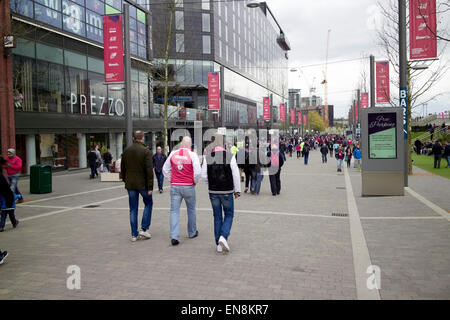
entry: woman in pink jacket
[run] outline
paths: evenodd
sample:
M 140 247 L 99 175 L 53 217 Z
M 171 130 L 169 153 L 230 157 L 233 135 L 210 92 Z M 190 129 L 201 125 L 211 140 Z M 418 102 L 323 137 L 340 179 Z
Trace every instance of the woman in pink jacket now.
M 16 155 L 15 150 L 16 149 L 10 148 L 7 152 L 7 161 L 6 168 L 8 177 L 8 181 L 10 185 L 11 191 L 19 196 L 19 198 L 18 202 L 21 203 L 23 202 L 23 197 L 18 188 L 18 184 L 19 176 L 21 172 L 22 168 L 22 162 L 21 158 Z

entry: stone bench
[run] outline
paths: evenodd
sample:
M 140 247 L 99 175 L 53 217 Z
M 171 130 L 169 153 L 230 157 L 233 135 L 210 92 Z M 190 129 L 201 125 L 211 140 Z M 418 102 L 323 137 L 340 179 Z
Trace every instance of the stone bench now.
M 119 176 L 119 173 L 102 172 L 100 175 L 101 177 L 101 182 L 122 182 L 122 181 Z

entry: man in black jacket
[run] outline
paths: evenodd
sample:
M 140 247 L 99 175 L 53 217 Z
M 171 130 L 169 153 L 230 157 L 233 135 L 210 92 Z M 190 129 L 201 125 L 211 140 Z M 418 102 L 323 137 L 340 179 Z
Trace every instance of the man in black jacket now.
M 322 163 L 327 163 L 328 145 L 327 147 L 326 143 L 323 143 L 320 149 L 320 151 L 322 155 Z
M 91 171 L 90 179 L 94 179 L 98 174 L 96 168 L 97 170 L 97 155 L 94 146 L 92 146 L 90 151 L 87 156 L 87 160 L 90 167 Z
M 440 164 L 442 156 L 442 153 L 443 149 L 439 141 L 436 141 L 432 148 L 432 153 L 434 156 L 434 168 L 440 168 Z
M 214 231 L 217 248 L 217 253 L 229 252 L 230 248 L 227 241 L 230 233 L 234 215 L 234 198 L 239 198 L 241 189 L 239 170 L 236 159 L 232 154 L 223 147 L 223 135 L 216 135 L 212 152 L 204 157 L 201 173 L 201 176 L 208 185 L 209 195 L 213 210 L 214 218 Z
M 167 156 L 166 155 L 162 153 L 162 149 L 159 145 L 156 149 L 156 154 L 152 157 L 153 166 L 158 184 L 158 188 L 160 193 L 164 192 L 163 191 L 163 187 L 164 177 L 162 170 L 162 169 L 167 158 Z

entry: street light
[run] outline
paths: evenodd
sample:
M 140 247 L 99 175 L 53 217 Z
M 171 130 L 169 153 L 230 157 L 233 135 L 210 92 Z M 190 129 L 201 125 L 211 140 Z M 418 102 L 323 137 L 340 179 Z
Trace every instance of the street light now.
M 245 5 L 249 8 L 256 8 L 260 7 L 260 2 L 255 1 L 251 1 Z

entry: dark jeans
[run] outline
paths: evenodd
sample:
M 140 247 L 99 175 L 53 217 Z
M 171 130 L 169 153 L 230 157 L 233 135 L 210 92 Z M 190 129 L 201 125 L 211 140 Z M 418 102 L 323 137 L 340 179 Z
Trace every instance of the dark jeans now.
M 441 157 L 443 156 L 440 155 L 435 155 L 434 158 L 434 168 L 440 168 Z
M 97 166 L 97 163 L 92 163 L 94 164 L 90 164 L 91 173 L 90 178 L 94 178 L 96 174 L 98 177 L 98 174 L 96 170 Z
M 270 182 L 271 191 L 273 195 L 278 194 L 280 194 L 281 188 L 280 171 L 282 170 L 277 170 L 279 171 L 275 174 L 269 176 Z
M 347 161 L 347 168 L 350 168 L 351 164 L 351 159 L 350 157 Z
M 325 163 L 327 162 L 327 154 L 323 154 L 322 152 L 322 162 Z
M 307 165 L 308 164 L 309 154 L 310 153 L 305 153 L 304 156 L 304 164 Z
M 17 223 L 17 221 L 15 217 L 15 213 L 14 210 L 3 210 L 1 211 L 0 228 L 3 228 L 5 225 L 7 215 L 9 215 L 10 220 L 13 226 L 15 226 Z
M 301 151 L 297 151 L 297 157 L 298 159 L 301 155 Z
M 104 166 L 108 172 L 112 172 L 110 170 L 110 163 L 105 163 Z
M 163 190 L 163 188 L 164 176 L 162 172 L 159 172 L 159 173 L 155 171 L 155 175 L 158 183 L 158 188 L 159 190 Z
M 18 188 L 19 173 L 8 177 L 8 182 L 10 186 L 11 191 L 15 194 L 19 195 L 22 197 L 21 193 Z
M 249 188 L 249 186 L 251 179 L 251 171 L 249 170 L 245 171 L 247 170 L 244 170 L 245 178 L 245 188 Z
M 133 237 L 138 237 L 138 217 L 139 195 L 142 196 L 145 206 L 142 219 L 141 226 L 143 230 L 148 230 L 150 226 L 151 222 L 152 210 L 153 204 L 152 195 L 148 195 L 148 190 L 127 190 L 128 192 L 129 199 L 130 217 L 131 233 Z
M 219 236 L 223 236 L 227 241 L 230 234 L 231 229 L 234 216 L 234 199 L 232 193 L 228 194 L 214 194 L 210 193 L 209 195 L 212 206 L 214 219 L 214 231 L 215 241 L 218 246 Z

